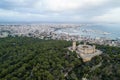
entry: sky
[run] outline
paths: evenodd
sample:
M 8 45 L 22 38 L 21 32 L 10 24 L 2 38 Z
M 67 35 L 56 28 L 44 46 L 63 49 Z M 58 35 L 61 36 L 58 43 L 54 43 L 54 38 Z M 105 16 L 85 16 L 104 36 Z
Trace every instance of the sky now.
M 120 23 L 120 0 L 0 0 L 0 22 L 89 22 L 106 23 Z

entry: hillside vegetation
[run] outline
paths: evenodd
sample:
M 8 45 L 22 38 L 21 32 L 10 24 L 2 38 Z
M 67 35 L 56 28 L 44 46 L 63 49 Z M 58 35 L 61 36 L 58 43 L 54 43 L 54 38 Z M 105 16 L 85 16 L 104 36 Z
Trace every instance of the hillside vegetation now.
M 81 59 L 79 58 L 78 60 L 76 53 L 68 50 L 67 47 L 72 45 L 70 41 L 56 40 L 43 40 L 35 38 L 21 37 L 9 37 L 5 38 L 1 38 L 0 41 L 0 80 L 81 80 L 82 78 L 86 78 L 90 80 L 120 80 L 120 48 L 116 47 L 113 47 L 96 45 L 98 49 L 102 50 L 104 53 L 103 55 L 95 57 L 89 62 L 83 63 Z M 69 74 L 66 76 L 65 78 L 65 74 Z

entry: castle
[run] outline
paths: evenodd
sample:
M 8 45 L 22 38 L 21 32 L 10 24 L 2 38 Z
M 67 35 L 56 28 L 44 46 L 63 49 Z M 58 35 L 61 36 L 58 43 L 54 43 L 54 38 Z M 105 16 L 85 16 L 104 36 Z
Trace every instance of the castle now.
M 101 54 L 103 52 L 101 51 L 96 49 L 95 45 L 91 46 L 92 45 L 88 45 L 85 43 L 77 46 L 76 43 L 76 41 L 73 41 L 72 47 L 67 48 L 72 51 L 75 51 L 77 54 L 77 56 L 82 58 L 84 62 L 90 61 L 93 57 Z

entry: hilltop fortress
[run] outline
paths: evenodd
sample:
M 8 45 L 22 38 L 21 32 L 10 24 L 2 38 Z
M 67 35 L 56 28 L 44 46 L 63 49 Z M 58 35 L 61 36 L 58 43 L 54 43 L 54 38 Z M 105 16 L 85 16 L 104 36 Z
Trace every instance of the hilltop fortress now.
M 77 46 L 76 43 L 76 41 L 73 41 L 73 43 L 72 47 L 67 48 L 71 51 L 75 51 L 77 54 L 78 58 L 80 58 L 80 56 L 83 60 L 83 62 L 86 62 L 91 60 L 94 56 L 98 56 L 98 55 L 102 54 L 102 51 L 96 49 L 95 45 L 91 46 L 92 45 L 88 45 L 85 43 Z

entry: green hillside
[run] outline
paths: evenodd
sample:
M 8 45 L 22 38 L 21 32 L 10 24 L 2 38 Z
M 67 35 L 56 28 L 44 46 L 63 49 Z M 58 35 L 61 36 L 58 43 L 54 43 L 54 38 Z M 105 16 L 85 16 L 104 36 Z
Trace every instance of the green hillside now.
M 103 55 L 95 57 L 92 61 L 85 63 L 83 63 L 81 59 L 78 59 L 76 54 L 74 53 L 76 52 L 69 52 L 71 51 L 67 50 L 67 47 L 72 45 L 71 42 L 67 41 L 59 40 L 41 40 L 36 38 L 20 37 L 9 37 L 5 38 L 1 38 L 0 41 L 0 80 L 81 80 L 82 78 L 86 78 L 90 80 L 120 80 L 120 48 L 114 47 L 105 46 L 101 46 L 97 45 L 97 48 L 103 51 L 104 53 Z M 68 74 L 65 78 L 65 76 L 68 72 Z

